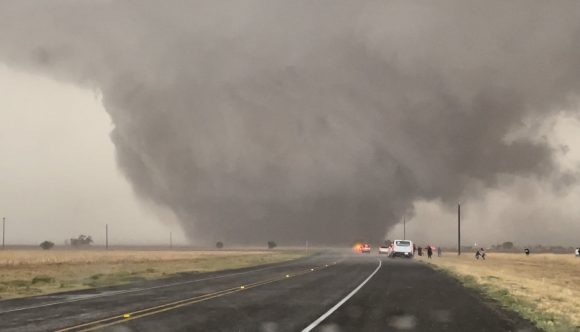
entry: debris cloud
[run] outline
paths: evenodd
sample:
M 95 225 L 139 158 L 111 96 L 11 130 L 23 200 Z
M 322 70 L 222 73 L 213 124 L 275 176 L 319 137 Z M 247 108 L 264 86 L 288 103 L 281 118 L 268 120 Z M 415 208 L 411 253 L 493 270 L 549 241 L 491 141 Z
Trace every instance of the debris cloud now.
M 191 240 L 212 242 L 217 239 L 238 243 L 255 243 L 273 239 L 283 243 L 343 243 L 359 239 L 377 240 L 405 214 L 412 215 L 413 202 L 436 200 L 451 204 L 466 194 L 466 188 L 496 188 L 500 176 L 552 178 L 560 173 L 556 159 L 559 149 L 528 135 L 513 135 L 528 123 L 541 121 L 577 103 L 580 89 L 580 2 L 574 1 L 545 2 L 541 1 L 313 1 L 246 0 L 242 1 L 173 1 L 133 0 L 83 1 L 55 0 L 47 2 L 17 0 L 0 2 L 0 62 L 97 90 L 115 126 L 112 135 L 120 168 L 140 197 L 173 210 Z

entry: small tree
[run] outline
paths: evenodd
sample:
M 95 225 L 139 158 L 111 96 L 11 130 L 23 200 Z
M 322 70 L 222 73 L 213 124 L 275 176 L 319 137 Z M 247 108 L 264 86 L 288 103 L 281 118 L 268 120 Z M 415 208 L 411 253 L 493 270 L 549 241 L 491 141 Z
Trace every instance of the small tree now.
M 224 247 L 224 243 L 220 241 L 219 240 L 216 244 L 216 248 L 221 249 Z
M 84 235 L 80 234 L 77 239 L 71 238 L 70 241 L 71 246 L 75 247 L 82 246 L 87 246 L 92 244 L 93 242 L 92 238 L 93 237 Z
M 269 249 L 274 249 L 276 246 L 277 248 L 277 246 L 276 242 L 272 241 L 268 241 L 268 243 L 267 244 Z
M 505 242 L 502 244 L 502 248 L 506 250 L 510 250 L 513 249 L 514 245 L 513 242 Z
M 54 243 L 50 241 L 43 241 L 40 245 L 40 247 L 44 250 L 50 250 L 53 246 L 54 248 Z

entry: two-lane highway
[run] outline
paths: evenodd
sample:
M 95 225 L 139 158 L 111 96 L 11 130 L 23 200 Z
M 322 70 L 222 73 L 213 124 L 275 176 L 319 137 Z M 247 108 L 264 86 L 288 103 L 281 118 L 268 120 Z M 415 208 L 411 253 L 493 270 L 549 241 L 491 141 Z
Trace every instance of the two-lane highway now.
M 358 255 L 334 252 L 327 253 L 287 263 L 207 274 L 192 274 L 150 282 L 89 291 L 75 292 L 18 300 L 0 301 L 0 331 L 91 331 L 98 330 L 121 331 L 418 331 L 502 331 L 533 330 L 530 324 L 516 316 L 493 307 L 455 281 L 420 263 L 406 260 L 394 260 L 374 255 Z

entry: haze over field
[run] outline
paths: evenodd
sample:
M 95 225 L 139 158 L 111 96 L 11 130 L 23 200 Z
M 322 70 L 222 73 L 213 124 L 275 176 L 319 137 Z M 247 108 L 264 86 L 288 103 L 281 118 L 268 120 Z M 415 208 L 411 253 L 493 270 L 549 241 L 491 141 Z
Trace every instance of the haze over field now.
M 222 239 L 237 243 L 261 243 L 270 238 L 289 243 L 343 243 L 358 239 L 378 241 L 405 216 L 417 216 L 413 235 L 423 240 L 445 242 L 454 224 L 433 225 L 452 216 L 457 201 L 465 202 L 474 231 L 467 239 L 489 241 L 497 239 L 573 244 L 580 208 L 571 203 L 580 199 L 578 176 L 580 64 L 580 3 L 576 1 L 543 2 L 539 1 L 421 1 L 288 1 L 254 0 L 225 2 L 207 1 L 15 1 L 0 2 L 0 62 L 19 70 L 41 75 L 96 91 L 114 126 L 111 135 L 119 168 L 141 199 L 172 211 L 191 241 Z

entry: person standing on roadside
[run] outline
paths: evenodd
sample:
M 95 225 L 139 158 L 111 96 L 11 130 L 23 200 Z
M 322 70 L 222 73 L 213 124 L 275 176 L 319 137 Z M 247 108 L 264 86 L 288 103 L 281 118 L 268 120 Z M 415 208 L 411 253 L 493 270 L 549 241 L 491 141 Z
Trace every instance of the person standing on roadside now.
M 433 251 L 431 245 L 428 245 L 427 247 L 427 251 L 428 259 L 431 259 L 433 254 Z
M 442 250 L 440 246 L 439 247 L 438 245 L 437 250 L 438 257 L 441 257 L 442 255 Z

